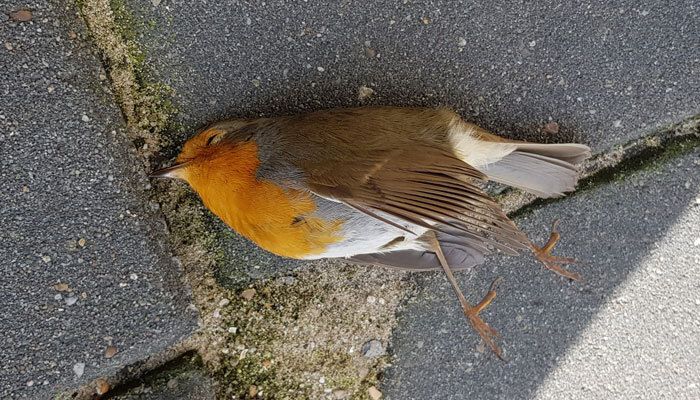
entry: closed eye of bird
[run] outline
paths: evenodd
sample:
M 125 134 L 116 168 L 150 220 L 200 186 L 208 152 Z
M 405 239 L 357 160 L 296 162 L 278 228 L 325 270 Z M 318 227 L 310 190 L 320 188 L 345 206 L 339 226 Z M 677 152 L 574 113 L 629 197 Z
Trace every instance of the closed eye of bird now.
M 559 239 L 555 222 L 549 242 L 540 247 L 532 243 L 480 186 L 482 182 L 490 180 L 545 197 L 559 196 L 574 189 L 579 175 L 577 165 L 590 156 L 590 148 L 581 144 L 539 144 L 504 139 L 464 120 L 448 109 L 382 107 L 326 110 L 300 115 L 246 120 L 238 119 L 217 122 L 204 129 L 185 143 L 174 165 L 156 172 L 152 176 L 184 179 L 197 192 L 206 206 L 232 228 L 264 249 L 284 257 L 311 259 L 343 257 L 354 262 L 420 271 L 443 269 L 470 324 L 500 359 L 503 353 L 497 343 L 498 333 L 483 321 L 479 314 L 494 300 L 499 279 L 493 282 L 485 297 L 475 305 L 470 304 L 458 286 L 452 271 L 482 263 L 486 255 L 497 250 L 513 255 L 529 250 L 548 270 L 577 281 L 580 275 L 563 268 L 576 260 L 550 254 Z

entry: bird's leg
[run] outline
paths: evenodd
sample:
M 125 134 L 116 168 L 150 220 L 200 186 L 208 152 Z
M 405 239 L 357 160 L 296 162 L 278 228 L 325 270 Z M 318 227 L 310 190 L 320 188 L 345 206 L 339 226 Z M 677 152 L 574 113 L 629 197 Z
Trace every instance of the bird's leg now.
M 577 262 L 574 258 L 553 256 L 551 252 L 559 240 L 560 239 L 560 235 L 557 230 L 558 220 L 554 220 L 549 239 L 545 245 L 541 247 L 536 246 L 533 242 L 529 244 L 536 258 L 548 269 L 560 275 L 570 279 L 579 281 L 581 278 L 579 274 L 567 270 L 562 267 L 562 265 L 577 263 Z
M 496 343 L 496 339 L 499 335 L 495 330 L 488 325 L 479 317 L 479 313 L 486 308 L 493 300 L 496 296 L 496 289 L 502 278 L 497 278 L 492 284 L 490 289 L 482 300 L 475 306 L 471 306 L 460 289 L 452 271 L 447 262 L 438 240 L 434 233 L 431 231 L 434 250 L 445 273 L 453 289 L 456 294 L 465 314 L 473 328 L 481 337 L 488 346 L 499 359 L 503 360 L 502 352 Z

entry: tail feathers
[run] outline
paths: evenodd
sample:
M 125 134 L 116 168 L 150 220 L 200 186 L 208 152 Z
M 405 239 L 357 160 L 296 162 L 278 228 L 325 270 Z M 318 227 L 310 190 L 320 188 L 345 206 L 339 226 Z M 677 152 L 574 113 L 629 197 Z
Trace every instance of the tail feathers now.
M 562 144 L 519 143 L 517 144 L 517 150 L 520 151 L 541 155 L 567 162 L 571 164 L 577 164 L 590 157 L 591 155 L 591 149 L 585 145 L 572 143 Z
M 518 143 L 515 150 L 498 161 L 486 166 L 481 169 L 491 180 L 522 189 L 541 197 L 555 197 L 563 195 L 563 193 L 574 190 L 579 175 L 576 164 L 591 156 L 590 148 L 580 144 L 552 144 Z

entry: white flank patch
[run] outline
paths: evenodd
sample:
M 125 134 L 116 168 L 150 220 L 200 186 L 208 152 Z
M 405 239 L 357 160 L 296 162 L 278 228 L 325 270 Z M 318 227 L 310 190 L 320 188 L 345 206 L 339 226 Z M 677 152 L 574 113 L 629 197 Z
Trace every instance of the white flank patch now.
M 478 139 L 474 133 L 474 129 L 464 125 L 461 121 L 454 121 L 448 134 L 448 139 L 456 154 L 459 158 L 473 167 L 481 170 L 485 166 L 499 161 L 504 157 L 514 151 L 518 146 L 513 144 L 483 141 Z

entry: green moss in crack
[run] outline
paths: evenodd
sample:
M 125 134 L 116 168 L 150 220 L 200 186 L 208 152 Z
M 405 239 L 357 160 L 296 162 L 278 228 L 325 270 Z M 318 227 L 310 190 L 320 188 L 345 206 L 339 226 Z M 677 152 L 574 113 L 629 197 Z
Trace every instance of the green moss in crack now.
M 111 10 L 114 23 L 111 27 L 112 32 L 117 35 L 120 42 L 125 46 L 126 58 L 110 59 L 107 68 L 120 70 L 125 73 L 111 78 L 124 81 L 116 82 L 116 86 L 122 88 L 128 87 L 127 91 L 122 89 L 120 93 L 122 106 L 134 109 L 125 111 L 131 128 L 140 131 L 137 135 L 162 144 L 165 137 L 162 133 L 170 127 L 170 119 L 176 112 L 173 100 L 174 92 L 171 87 L 152 78 L 153 73 L 146 66 L 147 55 L 137 41 L 140 32 L 153 28 L 137 19 L 129 10 L 124 0 L 109 0 L 109 6 Z M 122 52 L 110 54 L 110 50 L 105 50 L 108 59 Z M 78 3 L 81 10 L 85 16 L 83 9 L 86 3 Z
M 201 359 L 195 352 L 189 352 L 149 372 L 145 375 L 123 383 L 108 392 L 104 399 L 120 398 L 139 398 L 143 393 L 143 388 L 147 388 L 148 392 L 155 391 L 161 391 L 166 394 L 173 391 L 168 387 L 168 383 L 173 379 L 193 377 L 197 379 L 208 374 L 205 370 Z
M 235 332 L 231 332 L 227 338 L 226 353 L 220 370 L 218 374 L 221 381 L 226 383 L 227 387 L 222 389 L 221 397 L 235 395 L 244 398 L 249 395 L 250 386 L 255 386 L 257 390 L 266 393 L 265 398 L 287 398 L 278 394 L 293 394 L 289 398 L 308 398 L 308 393 L 301 382 L 297 382 L 290 376 L 281 376 L 272 357 L 272 343 L 280 339 L 280 321 L 296 319 L 301 311 L 314 301 L 318 301 L 317 294 L 321 292 L 317 288 L 305 284 L 279 285 L 269 282 L 257 282 L 254 287 L 257 292 L 250 302 L 235 296 L 222 314 L 228 326 L 235 327 Z

